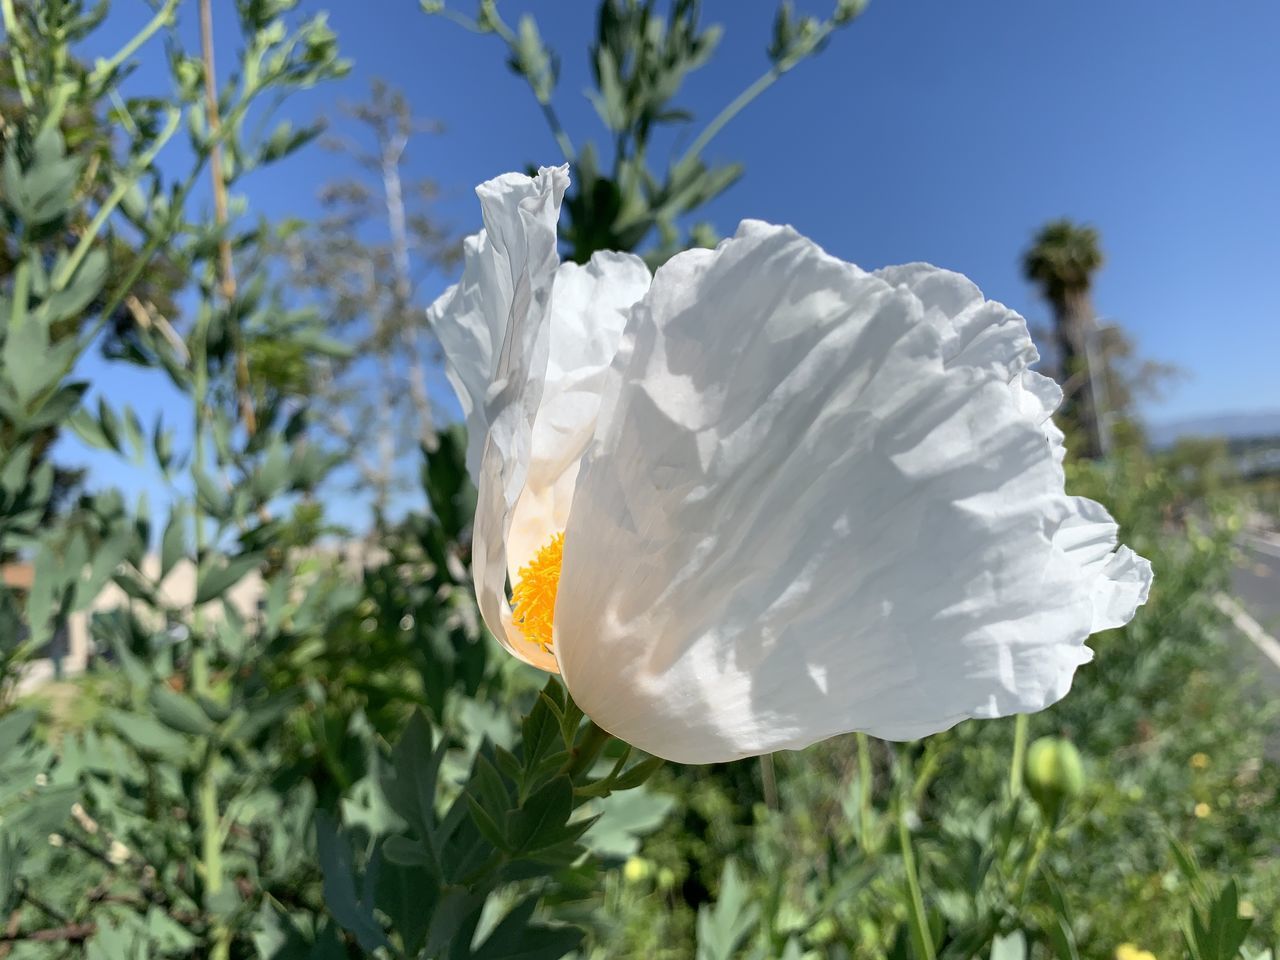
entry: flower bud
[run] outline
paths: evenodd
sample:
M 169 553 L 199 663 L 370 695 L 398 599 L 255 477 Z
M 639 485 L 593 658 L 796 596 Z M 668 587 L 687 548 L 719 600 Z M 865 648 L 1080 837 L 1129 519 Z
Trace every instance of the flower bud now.
M 1071 742 L 1055 737 L 1043 737 L 1031 744 L 1026 756 L 1025 779 L 1028 790 L 1049 821 L 1056 820 L 1064 802 L 1079 796 L 1083 791 L 1085 784 L 1083 762 L 1077 749 Z

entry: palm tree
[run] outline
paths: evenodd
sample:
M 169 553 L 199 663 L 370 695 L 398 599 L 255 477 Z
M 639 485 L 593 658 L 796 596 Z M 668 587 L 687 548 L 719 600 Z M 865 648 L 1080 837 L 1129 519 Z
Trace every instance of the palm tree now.
M 1064 390 L 1063 415 L 1077 424 L 1082 435 L 1082 456 L 1096 457 L 1103 453 L 1094 384 L 1089 369 L 1090 340 L 1097 329 L 1090 293 L 1093 274 L 1104 264 L 1098 233 L 1093 227 L 1077 224 L 1065 218 L 1049 222 L 1037 234 L 1032 245 L 1023 255 L 1022 264 L 1025 277 L 1037 285 L 1053 309 L 1055 334 L 1060 360 L 1059 376 Z

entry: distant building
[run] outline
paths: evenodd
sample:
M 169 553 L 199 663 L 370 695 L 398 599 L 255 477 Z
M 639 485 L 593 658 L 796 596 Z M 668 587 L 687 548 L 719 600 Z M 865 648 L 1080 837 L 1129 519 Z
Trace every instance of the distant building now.
M 95 652 L 90 627 L 91 615 L 130 606 L 140 618 L 155 612 L 148 607 L 137 603 L 111 581 L 103 589 L 87 609 L 72 613 L 55 630 L 55 634 L 40 656 L 26 666 L 20 688 L 29 689 L 54 678 L 79 674 L 86 670 Z M 179 611 L 178 623 L 191 613 L 196 591 L 196 567 L 188 560 L 180 560 L 159 586 L 159 594 L 166 605 Z M 308 550 L 309 555 L 328 557 L 356 577 L 366 564 L 386 562 L 387 554 L 381 549 L 358 541 Z M 224 597 L 245 620 L 255 620 L 265 595 L 264 582 L 257 570 L 246 575 Z M 28 562 L 3 564 L 3 583 L 22 597 L 29 593 L 34 583 L 34 569 Z M 158 555 L 147 555 L 141 573 L 153 580 L 159 575 L 160 561 Z M 221 600 L 203 606 L 209 619 L 218 619 L 222 614 Z M 175 625 L 158 618 L 151 626 L 158 632 Z
M 90 630 L 90 618 L 95 614 L 133 605 L 128 595 L 113 583 L 108 583 L 86 610 L 72 612 L 64 622 L 55 625 L 54 634 L 38 656 L 25 666 L 19 689 L 29 689 L 49 680 L 84 673 L 95 651 Z M 170 606 L 189 612 L 195 596 L 196 580 L 194 564 L 185 560 L 179 562 L 161 584 L 159 593 Z M 242 616 L 249 618 L 256 616 L 259 600 L 264 594 L 262 578 L 255 570 L 242 579 L 227 595 L 227 599 Z M 3 584 L 24 599 L 36 581 L 32 564 L 16 562 L 2 565 Z M 150 577 L 158 576 L 160 564 L 158 556 L 150 555 L 144 561 L 143 573 Z M 219 604 L 207 605 L 211 618 L 221 614 Z M 156 630 L 163 629 L 166 624 L 156 623 Z

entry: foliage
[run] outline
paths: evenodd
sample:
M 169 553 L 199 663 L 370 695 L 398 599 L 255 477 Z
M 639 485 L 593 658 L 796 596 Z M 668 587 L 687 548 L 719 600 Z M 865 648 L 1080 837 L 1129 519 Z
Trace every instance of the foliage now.
M 1159 574 L 1151 603 L 1131 626 L 1096 639 L 1097 660 L 1062 704 L 1029 720 L 964 725 L 920 744 L 888 745 L 857 735 L 755 762 L 683 770 L 637 755 L 584 718 L 556 680 L 542 681 L 496 648 L 477 619 L 467 567 L 473 500 L 458 430 L 421 436 L 421 487 L 431 509 L 382 526 L 377 540 L 334 546 L 321 487 L 352 454 L 315 422 L 316 377 L 346 359 L 328 297 L 314 310 L 269 264 L 304 231 L 248 220 L 236 192 L 248 170 L 287 161 L 319 132 L 272 121 L 274 105 L 347 69 L 323 17 L 300 17 L 296 0 L 239 0 L 233 11 L 240 41 L 231 83 L 218 86 L 209 49 L 189 54 L 172 23 L 177 0 L 157 5 L 117 54 L 84 67 L 70 53 L 101 21 L 73 0 L 31 5 L 2 0 L 10 82 L 0 177 L 8 266 L 0 286 L 0 553 L 34 565 L 31 591 L 0 591 L 0 957 L 311 959 L 343 958 L 605 958 L 1080 957 L 1154 953 L 1205 960 L 1265 956 L 1280 935 L 1279 828 L 1264 814 L 1280 784 L 1261 742 L 1269 720 L 1251 707 L 1212 598 L 1225 586 L 1240 514 L 1218 469 L 1194 450 L 1154 459 L 1134 446 L 1068 468 L 1073 490 L 1106 501 Z M 780 10 L 767 73 L 720 114 L 660 179 L 648 167 L 652 132 L 686 120 L 673 105 L 682 78 L 710 58 L 718 33 L 700 25 L 697 1 L 604 0 L 592 53 L 598 110 L 616 145 L 608 176 L 559 129 L 552 106 L 557 61 L 528 17 L 512 30 L 484 0 L 469 27 L 500 36 L 577 166 L 571 253 L 648 245 L 654 261 L 706 236 L 686 216 L 733 181 L 738 168 L 704 166 L 705 143 L 753 96 L 815 51 L 862 8 L 846 0 L 824 22 Z M 163 518 L 109 490 L 54 510 L 54 466 L 36 454 L 43 437 L 68 427 L 88 443 L 150 467 L 171 493 Z M 67 705 L 64 687 L 12 703 L 18 676 L 62 616 L 87 610 L 101 662 Z M 107 343 L 109 356 L 167 376 L 178 398 L 153 425 L 75 376 L 79 359 Z M 149 54 L 167 40 L 173 88 L 131 98 L 121 85 L 136 57 Z M 141 299 L 139 281 L 157 262 L 190 282 L 181 316 Z M 376 276 L 401 277 L 394 248 L 369 249 Z M 413 330 L 402 290 L 392 297 L 393 331 Z M 208 176 L 216 210 L 207 217 L 193 197 Z M 395 142 L 406 113 L 393 103 L 385 133 Z M 180 161 L 156 160 L 177 137 L 188 141 Z M 387 306 L 363 301 L 365 320 Z
M 421 3 L 426 12 L 447 17 L 471 31 L 497 36 L 508 49 L 508 67 L 526 80 L 572 172 L 571 191 L 565 200 L 560 235 L 570 259 L 583 263 L 600 250 L 634 251 L 657 239 L 645 256 L 655 266 L 687 246 L 712 246 L 719 237 L 708 222 L 685 226 L 697 210 L 732 186 L 744 172 L 741 163 L 709 164 L 702 155 L 716 134 L 757 96 L 806 59 L 822 50 L 836 31 L 852 23 L 865 7 L 865 0 L 838 0 L 828 19 L 796 15 L 789 1 L 777 8 L 765 72 L 712 119 L 683 151 L 671 155 L 661 173 L 654 171 L 653 145 L 661 128 L 678 128 L 693 121 L 693 114 L 674 103 L 686 76 L 707 64 L 723 35 L 720 26 L 701 24 L 701 0 L 676 0 L 664 11 L 655 0 L 602 0 L 598 8 L 596 37 L 588 53 L 595 87 L 588 94 L 611 142 L 605 154 L 590 140 L 578 149 L 553 107 L 561 56 L 544 44 L 534 15 L 525 13 L 513 29 L 501 16 L 496 0 L 479 0 L 475 17 L 464 16 L 436 0 Z

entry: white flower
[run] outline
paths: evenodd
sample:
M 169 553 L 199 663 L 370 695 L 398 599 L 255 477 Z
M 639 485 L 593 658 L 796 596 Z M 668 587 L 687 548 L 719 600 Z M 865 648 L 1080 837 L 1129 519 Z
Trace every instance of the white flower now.
M 1064 494 L 1062 436 L 1049 418 L 1062 396 L 1053 382 L 1027 368 L 1038 358 L 1022 319 L 959 275 L 918 263 L 869 273 L 830 256 L 791 229 L 748 220 L 719 248 L 680 253 L 653 275 L 631 254 L 596 254 L 586 266 L 558 263 L 556 225 L 568 170 L 543 168 L 535 179 L 509 174 L 478 187 L 486 230 L 467 241 L 463 278 L 429 309 L 470 429 L 468 465 L 479 486 L 473 553 L 477 597 L 485 622 L 512 654 L 560 675 L 578 704 L 604 729 L 656 755 L 683 762 L 723 761 L 808 744 L 852 729 L 891 739 L 916 739 L 964 720 L 1040 710 L 1067 694 L 1076 667 L 1090 659 L 1089 634 L 1125 624 L 1148 595 L 1150 565 L 1116 541 L 1116 526 L 1100 504 Z

